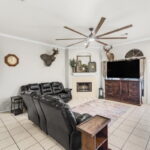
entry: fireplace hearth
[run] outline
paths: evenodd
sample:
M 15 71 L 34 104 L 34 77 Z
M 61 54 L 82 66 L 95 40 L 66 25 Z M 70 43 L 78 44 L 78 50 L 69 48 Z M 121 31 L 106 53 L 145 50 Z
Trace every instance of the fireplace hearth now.
M 92 92 L 92 82 L 77 82 L 77 92 Z

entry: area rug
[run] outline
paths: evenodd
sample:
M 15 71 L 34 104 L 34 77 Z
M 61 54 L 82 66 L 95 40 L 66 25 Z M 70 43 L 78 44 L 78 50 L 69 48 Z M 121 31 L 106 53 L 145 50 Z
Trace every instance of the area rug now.
M 115 102 L 106 100 L 101 100 L 97 99 L 97 100 L 90 101 L 86 103 L 82 104 L 78 106 L 73 107 L 72 110 L 75 112 L 83 114 L 83 113 L 87 113 L 93 116 L 96 115 L 98 115 L 106 117 L 111 119 L 111 121 L 109 125 L 111 125 L 120 117 L 129 110 L 130 106 Z

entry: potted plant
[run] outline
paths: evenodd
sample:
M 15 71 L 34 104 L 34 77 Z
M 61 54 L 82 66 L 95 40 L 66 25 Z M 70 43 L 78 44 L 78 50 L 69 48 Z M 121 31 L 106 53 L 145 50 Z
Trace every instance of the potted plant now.
M 77 63 L 75 59 L 73 58 L 74 59 L 70 59 L 70 65 L 72 69 L 72 72 L 76 72 L 76 67 Z

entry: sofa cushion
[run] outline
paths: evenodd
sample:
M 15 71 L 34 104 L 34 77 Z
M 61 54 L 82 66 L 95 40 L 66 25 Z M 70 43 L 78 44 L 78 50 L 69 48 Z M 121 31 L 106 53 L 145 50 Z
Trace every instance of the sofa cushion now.
M 27 85 L 27 87 L 28 91 L 35 92 L 38 94 L 41 94 L 40 88 L 39 84 L 31 84 Z
M 41 90 L 41 92 L 42 94 L 51 95 L 53 94 L 52 88 L 50 83 L 42 83 L 40 84 Z
M 55 94 L 61 93 L 64 89 L 63 85 L 61 84 L 63 83 L 57 82 L 52 82 L 51 84 L 53 91 L 54 95 Z

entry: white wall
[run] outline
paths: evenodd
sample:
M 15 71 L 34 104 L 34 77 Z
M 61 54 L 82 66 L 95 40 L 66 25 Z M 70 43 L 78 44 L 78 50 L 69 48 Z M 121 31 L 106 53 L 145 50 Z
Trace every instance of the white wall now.
M 145 71 L 145 77 L 144 75 L 145 81 L 144 79 L 145 85 L 145 92 L 144 96 L 145 94 L 143 101 L 145 103 L 149 103 L 150 105 L 150 91 L 149 93 L 150 85 L 150 41 L 146 41 L 144 42 L 140 42 L 126 45 L 115 47 L 114 46 L 113 51 L 115 55 L 115 59 L 124 59 L 125 57 L 125 55 L 129 50 L 134 49 L 140 49 L 143 53 L 146 58 Z
M 59 53 L 56 57 L 56 59 L 50 67 L 46 67 L 40 57 L 41 54 L 46 53 L 51 53 L 52 47 L 41 46 L 41 45 L 29 43 L 29 42 L 22 41 L 1 37 L 0 38 L 0 111 L 4 111 L 9 110 L 10 102 L 10 98 L 11 96 L 15 96 L 18 92 L 20 86 L 25 84 L 32 83 L 48 82 L 53 81 L 59 81 L 63 82 L 64 85 L 65 83 L 65 55 L 64 50 L 59 49 Z M 19 58 L 19 64 L 15 67 L 11 67 L 7 66 L 4 62 L 4 57 L 8 54 L 14 54 L 18 56 Z

